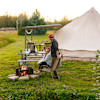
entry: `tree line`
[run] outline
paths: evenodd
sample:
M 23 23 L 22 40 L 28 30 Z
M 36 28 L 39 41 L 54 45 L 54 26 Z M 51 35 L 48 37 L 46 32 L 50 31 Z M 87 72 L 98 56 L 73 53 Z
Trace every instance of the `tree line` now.
M 27 26 L 33 26 L 40 25 L 55 24 L 61 24 L 63 26 L 69 23 L 73 20 L 75 19 L 72 19 L 70 20 L 66 17 L 68 16 L 64 16 L 60 21 L 57 21 L 55 18 L 54 22 L 49 21 L 45 21 L 45 19 L 43 17 L 42 18 L 40 13 L 36 8 L 35 12 L 33 12 L 30 18 L 28 16 L 25 12 L 20 14 L 18 15 L 20 16 L 11 16 L 7 14 L 9 13 L 4 14 L 6 15 L 0 16 L 0 28 L 5 27 L 5 28 L 8 27 L 13 27 L 17 28 L 17 24 L 18 26 L 18 35 L 24 35 L 25 31 L 26 30 L 22 29 L 22 27 Z M 42 35 L 46 33 L 47 29 L 37 29 L 33 31 L 33 34 L 38 35 Z

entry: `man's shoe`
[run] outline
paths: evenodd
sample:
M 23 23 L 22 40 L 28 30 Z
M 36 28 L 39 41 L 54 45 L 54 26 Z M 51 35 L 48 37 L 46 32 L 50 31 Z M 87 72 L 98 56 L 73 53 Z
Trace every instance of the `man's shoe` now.
M 60 79 L 60 76 L 53 76 L 54 79 Z

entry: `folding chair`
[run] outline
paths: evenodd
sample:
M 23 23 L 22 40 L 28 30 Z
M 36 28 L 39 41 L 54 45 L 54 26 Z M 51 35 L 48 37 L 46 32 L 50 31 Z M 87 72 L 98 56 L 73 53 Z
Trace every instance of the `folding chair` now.
M 58 78 L 59 80 L 60 78 L 58 75 L 57 68 L 59 68 L 59 65 L 61 58 L 59 59 L 55 57 L 54 59 L 53 57 L 52 63 L 50 68 L 48 65 L 43 65 L 40 67 L 46 67 L 42 69 L 39 70 L 46 72 L 46 73 L 49 72 L 50 72 L 53 80 L 54 81 L 53 75 L 52 72 L 56 71 Z M 62 56 L 61 53 L 60 56 Z

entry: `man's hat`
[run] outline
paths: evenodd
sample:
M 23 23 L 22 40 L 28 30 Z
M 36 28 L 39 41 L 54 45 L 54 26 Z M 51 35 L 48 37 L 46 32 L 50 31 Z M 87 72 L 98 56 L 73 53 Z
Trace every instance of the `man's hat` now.
M 48 37 L 49 38 L 51 38 L 55 36 L 53 34 L 49 34 Z

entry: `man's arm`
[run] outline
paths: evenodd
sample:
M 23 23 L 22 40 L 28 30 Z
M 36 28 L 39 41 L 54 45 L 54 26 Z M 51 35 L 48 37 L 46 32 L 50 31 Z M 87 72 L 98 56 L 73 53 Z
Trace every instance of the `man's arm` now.
M 61 57 L 60 58 L 59 53 L 60 52 L 56 51 L 57 58 L 60 59 Z

